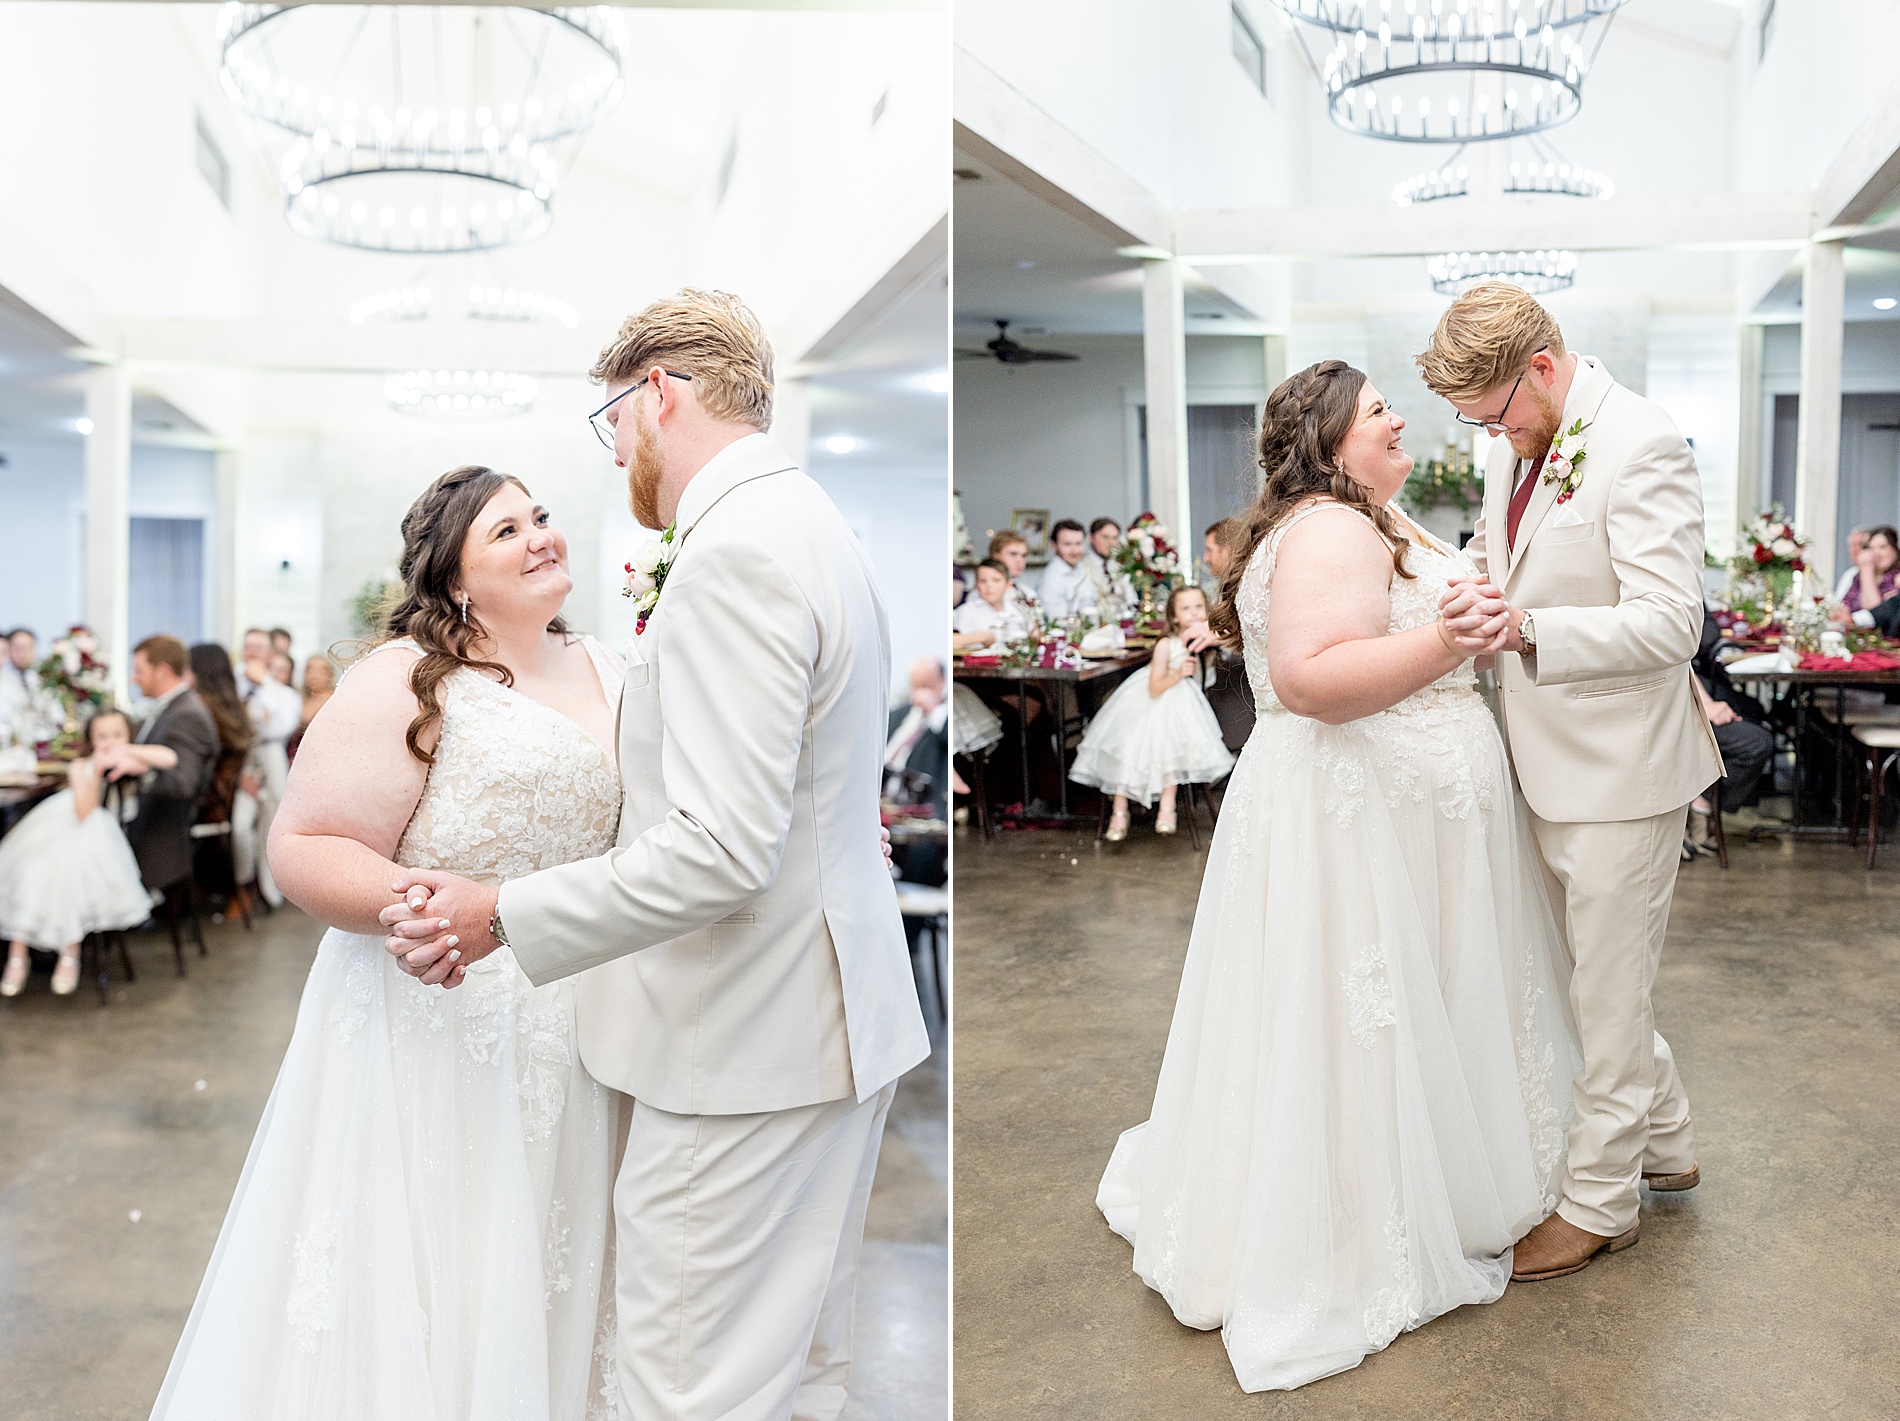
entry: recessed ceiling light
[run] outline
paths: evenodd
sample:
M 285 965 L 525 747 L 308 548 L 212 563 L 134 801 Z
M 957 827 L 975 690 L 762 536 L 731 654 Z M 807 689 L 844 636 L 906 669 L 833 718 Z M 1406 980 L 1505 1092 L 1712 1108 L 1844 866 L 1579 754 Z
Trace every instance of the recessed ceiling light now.
M 1877 310 L 1891 310 L 1900 305 L 1900 298 L 1888 297 L 1881 297 L 1874 300 L 1872 304 Z
M 93 432 L 94 426 L 93 421 L 85 417 L 80 417 L 74 421 L 73 428 L 83 436 L 88 436 Z
M 827 438 L 824 445 L 828 451 L 834 454 L 847 454 L 853 452 L 859 445 L 859 441 L 848 435 L 837 435 Z
M 932 393 L 939 394 L 946 394 L 950 392 L 951 386 L 951 377 L 947 371 L 935 371 L 924 377 L 923 384 L 924 388 Z

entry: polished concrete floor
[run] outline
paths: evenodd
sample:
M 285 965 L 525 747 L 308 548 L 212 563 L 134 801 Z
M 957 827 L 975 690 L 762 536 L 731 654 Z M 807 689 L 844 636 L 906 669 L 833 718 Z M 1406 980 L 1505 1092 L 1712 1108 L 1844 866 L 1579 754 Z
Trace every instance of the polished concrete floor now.
M 168 939 L 133 935 L 137 982 L 114 984 L 110 1006 L 100 1009 L 88 983 L 72 998 L 53 997 L 44 963 L 22 997 L 0 1003 L 0 1417 L 8 1421 L 140 1421 L 149 1414 L 282 1056 L 320 929 L 292 908 L 260 921 L 252 934 L 233 923 L 209 928 L 210 957 L 190 959 L 185 980 L 174 976 Z M 890 1118 L 869 1218 L 859 1292 L 859 1358 L 846 1421 L 939 1421 L 947 1415 L 947 1092 L 940 1054 L 905 1078 Z
M 1463 1309 L 1402 1337 L 1354 1370 L 1290 1393 L 1242 1394 L 1216 1334 L 1187 1330 L 1132 1273 L 1130 1247 L 1107 1229 L 1092 1200 L 1117 1134 L 1148 1115 L 1204 861 L 1183 838 L 1158 840 L 1140 819 L 1126 845 L 1098 849 L 1091 835 L 1046 831 L 957 839 L 955 915 L 955 1410 L 960 1421 L 1012 1418 L 1512 1418 L 1518 1421 L 1900 1418 L 1900 1181 L 1900 844 L 1871 875 L 1843 844 L 1736 844 L 1729 872 L 1708 859 L 1683 867 L 1655 1002 L 1660 1028 L 1673 1044 L 1694 1107 L 1704 1183 L 1690 1194 L 1646 1198 L 1640 1244 L 1568 1278 L 1512 1286 L 1496 1305 Z

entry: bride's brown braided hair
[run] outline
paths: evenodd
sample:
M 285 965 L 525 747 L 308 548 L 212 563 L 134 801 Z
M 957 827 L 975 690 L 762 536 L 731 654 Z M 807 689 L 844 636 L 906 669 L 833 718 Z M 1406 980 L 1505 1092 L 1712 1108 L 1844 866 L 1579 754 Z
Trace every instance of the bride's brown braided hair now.
M 384 617 L 381 640 L 411 637 L 423 653 L 410 672 L 410 684 L 421 709 L 404 736 L 410 753 L 426 765 L 434 765 L 434 756 L 420 745 L 422 736 L 441 719 L 440 685 L 462 666 L 496 674 L 503 685 L 513 685 L 508 667 L 472 656 L 470 648 L 487 634 L 475 607 L 469 606 L 466 615 L 454 595 L 468 531 L 489 500 L 508 483 L 529 493 L 520 480 L 482 466 L 463 466 L 442 475 L 412 504 L 401 524 L 404 546 L 399 568 L 405 592 Z M 551 632 L 567 635 L 567 626 L 558 617 L 548 624 Z
M 1238 517 L 1232 559 L 1222 581 L 1217 604 L 1210 609 L 1210 625 L 1228 644 L 1237 644 L 1241 635 L 1236 600 L 1247 567 L 1263 539 L 1302 502 L 1327 496 L 1366 514 L 1391 547 L 1395 574 L 1408 579 L 1415 577 L 1406 567 L 1405 552 L 1411 544 L 1386 506 L 1373 504 L 1364 488 L 1345 472 L 1336 452 L 1352 429 L 1366 375 L 1340 360 L 1320 361 L 1283 381 L 1267 398 L 1258 443 L 1258 463 L 1264 475 L 1260 492 L 1246 513 Z

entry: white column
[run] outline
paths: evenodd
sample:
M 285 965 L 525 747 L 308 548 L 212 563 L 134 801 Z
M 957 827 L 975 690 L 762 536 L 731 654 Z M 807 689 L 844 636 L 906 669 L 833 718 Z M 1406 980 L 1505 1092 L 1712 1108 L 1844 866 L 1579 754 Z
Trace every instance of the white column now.
M 126 370 L 113 366 L 97 366 L 86 374 L 86 415 L 91 427 L 85 438 L 86 535 L 86 620 L 97 638 L 103 658 L 114 676 L 115 694 L 121 703 L 127 700 L 129 680 L 128 599 L 129 553 L 129 477 L 132 386 Z
M 237 648 L 241 642 L 240 609 L 241 604 L 238 530 L 240 515 L 241 474 L 237 450 L 221 449 L 215 455 L 217 494 L 216 542 L 214 546 L 216 599 L 208 635 L 228 647 Z
M 1739 430 L 1738 434 L 1735 515 L 1733 526 L 1730 530 L 1708 530 L 1723 556 L 1733 548 L 1730 533 L 1739 532 L 1762 503 L 1764 464 L 1767 452 L 1764 445 L 1762 380 L 1765 344 L 1765 327 L 1755 322 L 1739 326 L 1738 395 Z
M 1842 389 L 1844 290 L 1843 242 L 1814 242 L 1805 250 L 1803 276 L 1803 308 L 1795 523 L 1798 531 L 1812 540 L 1812 569 L 1822 585 L 1831 587 L 1836 575 L 1836 532 Z
M 1151 510 L 1182 547 L 1193 547 L 1188 459 L 1184 289 L 1181 267 L 1173 260 L 1164 258 L 1144 261 L 1143 314 L 1149 498 Z
M 782 379 L 777 381 L 774 393 L 773 420 L 768 434 L 802 469 L 809 471 L 811 432 L 810 386 L 806 379 Z

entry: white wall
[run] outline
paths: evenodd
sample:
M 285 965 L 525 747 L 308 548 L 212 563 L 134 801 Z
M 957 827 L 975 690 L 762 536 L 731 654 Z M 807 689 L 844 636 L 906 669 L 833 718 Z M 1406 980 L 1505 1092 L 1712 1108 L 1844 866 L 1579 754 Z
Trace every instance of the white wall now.
M 961 361 L 956 366 L 956 480 L 971 537 L 980 552 L 990 532 L 1008 526 L 1014 508 L 1039 508 L 1086 523 L 1100 515 L 1124 522 L 1139 511 L 1137 407 L 1145 400 L 1141 338 L 1130 336 L 1063 336 L 1058 347 L 1082 356 L 1077 362 L 1008 367 L 989 361 Z M 1250 337 L 1189 337 L 1187 341 L 1189 403 L 1263 403 L 1266 394 L 1263 341 Z

